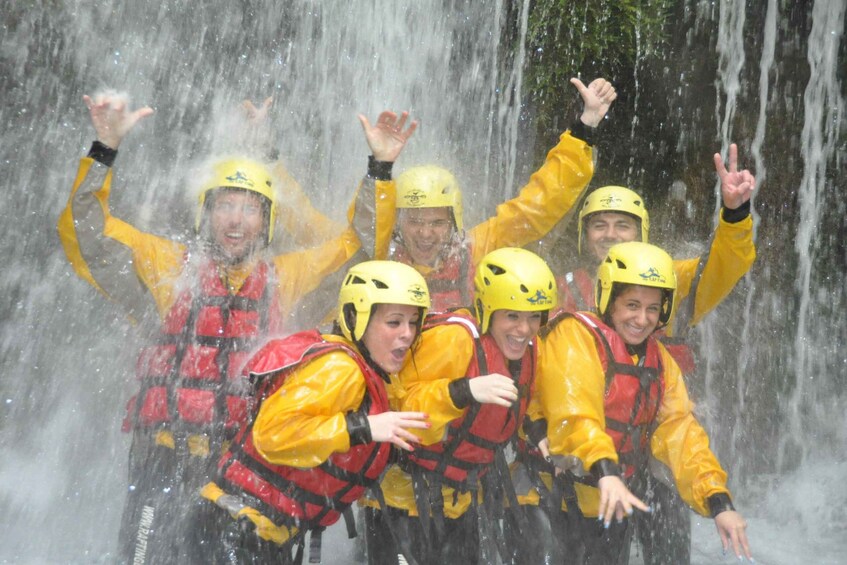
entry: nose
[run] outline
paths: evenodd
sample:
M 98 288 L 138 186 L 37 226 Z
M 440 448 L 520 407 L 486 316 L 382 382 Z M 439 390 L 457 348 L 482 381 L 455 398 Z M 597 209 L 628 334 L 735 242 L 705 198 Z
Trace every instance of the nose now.
M 525 318 L 521 318 L 518 322 L 517 327 L 517 331 L 523 336 L 529 335 L 531 328 L 529 319 Z
M 233 226 L 239 225 L 242 223 L 244 216 L 244 212 L 242 208 L 238 206 L 234 206 L 225 212 L 224 220 L 228 225 Z
M 621 239 L 617 229 L 614 225 L 606 225 L 603 231 L 603 235 L 604 239 L 617 241 Z
M 413 341 L 417 331 L 417 324 L 413 323 L 401 325 L 402 329 L 400 337 L 404 343 L 410 343 Z
M 646 308 L 640 308 L 636 314 L 636 320 L 639 324 L 643 326 L 647 325 L 648 321 L 648 313 Z

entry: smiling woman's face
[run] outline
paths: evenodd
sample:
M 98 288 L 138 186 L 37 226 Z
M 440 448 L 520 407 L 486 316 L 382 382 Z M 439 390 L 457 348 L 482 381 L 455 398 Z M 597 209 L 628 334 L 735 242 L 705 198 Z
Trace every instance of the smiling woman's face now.
M 389 373 L 397 373 L 402 366 L 405 356 L 415 339 L 420 315 L 420 308 L 415 306 L 391 304 L 378 304 L 371 315 L 365 332 L 362 341 L 369 352 L 372 359 L 380 368 Z
M 522 358 L 531 340 L 537 335 L 541 325 L 542 314 L 538 312 L 528 312 L 509 310 L 496 310 L 492 314 L 488 333 L 493 337 L 499 348 L 506 358 L 510 360 L 518 360 Z
M 623 338 L 624 342 L 630 345 L 638 345 L 642 343 L 654 332 L 658 325 L 662 304 L 662 290 L 658 288 L 633 285 L 627 288 L 616 297 L 612 305 L 610 316 L 613 328 Z

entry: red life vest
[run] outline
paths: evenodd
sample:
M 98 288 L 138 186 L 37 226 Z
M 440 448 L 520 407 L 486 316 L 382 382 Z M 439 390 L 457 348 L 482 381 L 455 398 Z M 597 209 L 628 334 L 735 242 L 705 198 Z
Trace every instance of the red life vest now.
M 311 330 L 268 342 L 246 368 L 255 384 L 256 403 L 249 421 L 243 425 L 229 450 L 220 458 L 219 469 L 225 483 L 259 500 L 262 512 L 278 525 L 296 525 L 301 532 L 313 527 L 332 525 L 337 521 L 341 513 L 362 495 L 366 489 L 377 482 L 388 461 L 391 444 L 374 442 L 353 446 L 345 453 L 335 453 L 319 466 L 312 468 L 297 468 L 269 463 L 257 452 L 252 439 L 253 422 L 258 412 L 261 400 L 275 393 L 296 369 L 330 352 L 342 351 L 354 359 L 364 375 L 367 391 L 362 405 L 370 416 L 390 410 L 388 396 L 384 381 L 352 346 L 345 343 L 324 340 L 317 330 Z
M 649 441 L 654 429 L 664 390 L 664 377 L 657 340 L 652 334 L 646 341 L 646 352 L 635 365 L 623 339 L 614 330 L 592 314 L 579 311 L 572 316 L 592 333 L 597 343 L 597 350 L 606 378 L 604 409 L 606 424 L 606 433 L 612 438 L 626 477 L 631 476 L 636 466 L 643 465 L 649 452 Z
M 473 282 L 476 266 L 472 264 L 471 257 L 470 243 L 459 243 L 451 246 L 449 254 L 443 258 L 440 267 L 425 276 L 432 303 L 431 312 L 438 312 L 463 307 L 473 307 Z M 391 259 L 414 267 L 412 259 L 402 245 L 397 245 L 392 254 Z
M 269 263 L 259 262 L 243 283 L 237 294 L 230 294 L 220 277 L 215 263 L 209 259 L 199 266 L 196 279 L 199 283 L 180 294 L 163 322 L 157 344 L 143 349 L 139 357 L 136 371 L 141 383 L 140 392 L 129 401 L 127 418 L 124 423 L 125 432 L 134 427 L 148 427 L 178 422 L 180 431 L 210 434 L 221 426 L 234 430 L 246 417 L 249 387 L 241 375 L 241 370 L 260 337 L 281 329 L 274 268 Z
M 558 308 L 551 314 L 551 318 L 560 312 L 593 311 L 595 303 L 595 282 L 585 269 L 578 269 L 556 278 L 558 290 L 559 302 Z
M 512 375 L 508 363 L 491 335 L 479 336 L 475 321 L 467 315 L 453 312 L 428 316 L 423 331 L 445 324 L 458 324 L 467 329 L 475 344 L 474 355 L 465 375 L 469 378 L 495 373 L 512 376 L 519 391 L 519 401 L 509 408 L 491 404 L 472 403 L 463 416 L 452 421 L 448 427 L 446 438 L 441 442 L 427 446 L 420 446 L 406 456 L 410 462 L 442 477 L 443 482 L 460 490 L 467 490 L 469 474 L 473 471 L 477 477 L 482 477 L 494 460 L 496 451 L 516 435 L 517 427 L 523 422 L 534 381 L 537 356 L 537 342 L 533 339 L 520 362 L 520 374 Z
M 556 278 L 559 295 L 559 306 L 551 315 L 551 319 L 561 312 L 571 313 L 579 311 L 595 311 L 595 282 L 584 269 L 579 269 Z M 693 350 L 686 342 L 684 338 L 676 338 L 667 336 L 661 331 L 655 335 L 665 346 L 670 354 L 678 364 L 683 374 L 688 376 L 696 370 L 696 362 Z

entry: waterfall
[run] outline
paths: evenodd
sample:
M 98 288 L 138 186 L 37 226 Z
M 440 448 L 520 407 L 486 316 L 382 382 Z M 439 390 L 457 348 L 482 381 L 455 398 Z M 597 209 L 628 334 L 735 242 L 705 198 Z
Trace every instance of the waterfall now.
M 363 112 L 373 120 L 382 109 L 407 110 L 422 123 L 395 168 L 395 174 L 412 165 L 434 162 L 453 170 L 466 191 L 467 222 L 482 221 L 513 187 L 515 148 L 521 135 L 520 97 L 523 55 L 518 52 L 493 57 L 505 46 L 504 29 L 512 25 L 507 3 L 434 0 L 334 3 L 313 1 L 183 2 L 168 0 L 157 5 L 109 0 L 83 2 L 76 0 L 13 2 L 3 10 L 0 38 L 0 120 L 5 132 L 0 141 L 4 205 L 0 251 L 6 265 L 0 274 L 0 351 L 2 362 L 0 431 L 0 501 L 9 519 L 0 536 L 0 561 L 20 563 L 112 563 L 125 490 L 128 436 L 119 432 L 125 403 L 136 387 L 133 376 L 137 347 L 145 331 L 74 275 L 59 245 L 54 223 L 68 196 L 77 164 L 95 135 L 81 97 L 110 87 L 129 94 L 133 108 L 148 105 L 157 110 L 125 138 L 116 162 L 111 204 L 113 213 L 144 230 L 175 238 L 186 237 L 195 210 L 183 195 L 193 166 L 213 154 L 233 150 L 237 106 L 246 98 L 258 103 L 273 95 L 272 120 L 284 162 L 318 208 L 340 221 L 366 166 L 368 150 L 356 115 Z M 346 544 L 336 552 L 329 545 L 323 562 L 345 563 Z M 525 30 L 528 0 L 518 14 Z
M 74 275 L 59 245 L 54 223 L 69 194 L 77 164 L 95 135 L 81 96 L 112 88 L 128 93 L 135 107 L 148 105 L 157 110 L 126 137 L 116 162 L 111 204 L 113 213 L 144 230 L 177 239 L 189 236 L 194 210 L 184 195 L 192 167 L 211 155 L 234 149 L 241 100 L 275 97 L 271 120 L 284 162 L 318 208 L 340 222 L 366 165 L 367 149 L 356 114 L 374 117 L 383 109 L 408 110 L 421 125 L 395 167 L 395 174 L 417 164 L 437 163 L 454 171 L 464 190 L 466 223 L 473 227 L 525 182 L 523 176 L 548 150 L 531 142 L 560 132 L 535 132 L 523 71 L 531 61 L 525 40 L 536 2 L 495 0 L 222 1 L 142 3 L 113 0 L 12 0 L 4 4 L 0 32 L 0 195 L 0 231 L 0 497 L 7 520 L 0 537 L 0 561 L 12 563 L 112 563 L 126 484 L 128 436 L 120 432 L 124 404 L 136 386 L 133 375 L 137 346 L 146 331 Z M 844 384 L 847 373 L 847 285 L 845 165 L 845 1 L 839 0 L 753 2 L 677 0 L 665 50 L 650 48 L 635 24 L 635 65 L 613 78 L 621 96 L 601 132 L 597 176 L 613 183 L 631 182 L 644 193 L 656 225 L 670 224 L 668 248 L 703 248 L 720 204 L 710 156 L 738 141 L 741 164 L 756 173 L 757 262 L 728 300 L 694 332 L 701 360 L 701 379 L 690 384 L 701 418 L 727 471 L 737 504 L 748 519 L 755 557 L 768 564 L 843 562 L 847 524 L 847 422 Z M 705 519 L 695 522 L 695 564 L 720 560 L 713 524 Z M 348 563 L 350 543 L 327 534 L 324 563 Z M 684 196 L 685 218 L 660 214 L 671 184 Z M 578 20 L 562 32 L 562 41 L 593 43 L 587 22 Z M 586 61 L 579 71 L 589 80 L 599 76 L 603 61 Z M 566 125 L 573 116 L 563 111 L 557 122 Z

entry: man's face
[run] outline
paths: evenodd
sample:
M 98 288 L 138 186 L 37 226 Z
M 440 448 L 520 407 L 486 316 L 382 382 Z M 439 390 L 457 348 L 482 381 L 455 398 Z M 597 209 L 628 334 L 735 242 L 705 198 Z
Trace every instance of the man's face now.
M 216 249 L 229 264 L 237 264 L 248 258 L 254 250 L 262 247 L 265 228 L 264 215 L 261 196 L 248 191 L 227 189 L 218 189 L 211 195 L 213 199 L 209 211 L 209 220 L 211 236 Z
M 599 212 L 590 215 L 585 222 L 584 229 L 584 244 L 587 251 L 599 261 L 603 260 L 612 246 L 616 244 L 639 240 L 638 221 L 632 215 L 613 212 Z
M 453 229 L 452 213 L 449 207 L 404 209 L 399 211 L 399 231 L 406 248 L 411 257 L 414 264 L 435 267 L 441 253 L 449 243 Z

